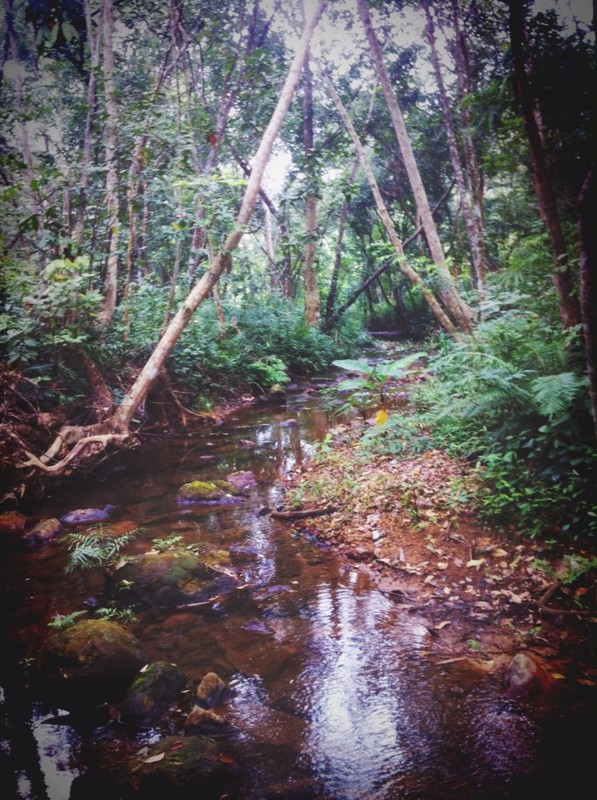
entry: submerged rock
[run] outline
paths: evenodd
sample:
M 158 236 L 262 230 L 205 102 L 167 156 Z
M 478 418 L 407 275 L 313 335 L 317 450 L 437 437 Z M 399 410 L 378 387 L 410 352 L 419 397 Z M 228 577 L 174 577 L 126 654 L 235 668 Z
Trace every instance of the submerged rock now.
M 233 732 L 235 729 L 225 718 L 210 710 L 195 705 L 191 710 L 185 720 L 184 727 L 186 734 L 201 734 L 224 735 Z
M 126 629 L 115 621 L 83 619 L 65 628 L 56 630 L 51 632 L 42 650 L 41 659 L 45 670 L 52 676 L 58 677 L 63 680 L 105 683 L 128 685 L 143 665 L 147 663 L 148 657 L 138 640 Z
M 176 665 L 165 662 L 155 662 L 144 666 L 135 678 L 126 694 L 121 707 L 121 722 L 147 728 L 158 723 L 173 703 L 175 703 L 186 682 L 185 674 Z
M 251 471 L 240 471 L 229 474 L 227 477 L 227 481 L 235 487 L 239 492 L 244 492 L 257 486 L 257 482 L 254 473 Z
M 101 509 L 97 508 L 77 509 L 67 513 L 60 518 L 61 523 L 72 525 L 107 520 L 116 506 L 108 504 Z
M 221 797 L 225 790 L 232 787 L 239 772 L 235 757 L 222 744 L 207 736 L 168 736 L 133 756 L 127 761 L 114 764 L 112 768 L 114 778 L 124 797 L 146 800 L 163 800 L 170 797 L 179 800 L 214 800 Z
M 20 533 L 26 528 L 28 521 L 27 517 L 14 510 L 10 510 L 0 514 L 0 534 Z
M 217 480 L 209 482 L 197 480 L 187 483 L 180 487 L 177 494 L 177 501 L 180 503 L 229 503 L 240 502 L 245 494 L 230 482 Z
M 132 602 L 155 608 L 174 608 L 197 604 L 206 603 L 218 596 L 234 590 L 237 586 L 237 579 L 228 572 L 222 572 L 207 563 L 208 557 L 202 560 L 194 554 L 184 549 L 174 549 L 160 553 L 152 552 L 132 558 L 109 577 L 106 584 L 106 593 L 109 598 L 124 605 L 128 605 Z
M 39 522 L 23 536 L 23 543 L 30 546 L 47 543 L 53 540 L 62 530 L 62 524 L 57 518 L 48 518 Z

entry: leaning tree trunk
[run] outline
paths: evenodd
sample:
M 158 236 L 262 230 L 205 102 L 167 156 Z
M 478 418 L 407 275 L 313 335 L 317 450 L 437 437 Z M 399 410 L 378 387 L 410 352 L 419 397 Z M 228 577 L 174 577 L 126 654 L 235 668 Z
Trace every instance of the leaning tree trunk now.
M 398 235 L 382 196 L 365 149 L 343 104 L 330 79 L 326 74 L 322 73 L 326 88 L 340 115 L 357 151 L 371 190 L 375 200 L 377 209 L 396 254 L 399 268 L 412 283 L 417 286 L 441 326 L 450 334 L 457 335 L 457 328 L 419 275 L 407 262 L 402 243 Z
M 228 235 L 220 252 L 212 258 L 209 267 L 191 291 L 175 316 L 171 320 L 134 384 L 121 402 L 115 413 L 108 419 L 93 426 L 63 429 L 47 452 L 40 459 L 30 455 L 29 460 L 21 466 L 33 466 L 45 474 L 60 475 L 75 458 L 85 459 L 87 444 L 93 450 L 111 443 L 122 444 L 128 439 L 134 415 L 144 402 L 150 389 L 158 377 L 172 349 L 197 308 L 214 287 L 229 262 L 231 254 L 239 245 L 250 219 L 259 194 L 262 178 L 276 139 L 283 125 L 299 80 L 313 32 L 324 10 L 327 0 L 317 0 L 313 14 L 307 22 L 276 106 L 264 133 L 252 163 L 252 169 L 233 229 Z M 73 449 L 64 456 L 60 462 L 48 467 L 47 461 L 65 444 L 74 445 Z
M 560 317 L 565 328 L 569 328 L 579 323 L 581 319 L 579 304 L 573 293 L 573 278 L 559 216 L 555 192 L 549 173 L 544 144 L 544 138 L 539 106 L 532 88 L 532 71 L 530 62 L 525 52 L 524 4 L 517 0 L 509 0 L 509 15 L 510 37 L 514 69 L 514 83 L 524 122 L 525 129 L 529 144 L 532 161 L 534 189 L 538 200 L 542 218 L 549 234 L 554 261 L 553 281 L 558 292 Z
M 414 153 L 404 120 L 391 84 L 391 80 L 383 59 L 382 50 L 373 27 L 366 0 L 357 0 L 358 11 L 369 43 L 380 83 L 387 103 L 404 164 L 429 248 L 437 273 L 438 293 L 446 310 L 457 328 L 464 332 L 470 332 L 474 321 L 474 315 L 472 310 L 459 295 L 445 260 L 445 256 L 418 167 Z

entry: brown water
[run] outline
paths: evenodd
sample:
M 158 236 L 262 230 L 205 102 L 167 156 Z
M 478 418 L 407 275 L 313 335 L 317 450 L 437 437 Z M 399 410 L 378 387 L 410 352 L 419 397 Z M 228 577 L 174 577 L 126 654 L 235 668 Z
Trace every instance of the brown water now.
M 72 484 L 25 513 L 57 517 L 75 508 L 116 506 L 110 521 L 132 520 L 147 532 L 131 546 L 131 552 L 145 552 L 153 539 L 179 535 L 187 545 L 203 542 L 229 551 L 241 583 L 251 586 L 251 603 L 243 593 L 201 611 L 140 611 L 133 629 L 152 658 L 178 663 L 192 683 L 211 670 L 220 674 L 234 690 L 222 713 L 236 726 L 235 747 L 248 771 L 239 798 L 324 798 L 332 800 L 528 800 L 532 798 L 589 797 L 588 780 L 595 786 L 591 761 L 593 723 L 582 695 L 566 697 L 555 709 L 532 706 L 505 697 L 499 677 L 472 671 L 460 663 L 442 664 L 422 620 L 375 589 L 368 573 L 293 532 L 290 525 L 272 520 L 262 509 L 276 507 L 281 499 L 277 478 L 306 459 L 336 420 L 324 411 L 320 399 L 295 389 L 284 408 L 264 407 L 242 411 L 225 424 L 194 435 L 157 442 L 111 461 L 103 478 Z M 9 548 L 3 553 L 3 652 L 0 682 L 4 731 L 0 736 L 0 785 L 4 796 L 35 800 L 69 800 L 73 778 L 129 748 L 160 739 L 161 729 L 146 731 L 133 740 L 105 710 L 79 717 L 60 708 L 55 699 L 26 689 L 27 663 L 53 616 L 85 608 L 84 600 L 102 593 L 101 576 L 82 572 L 64 577 L 65 551 L 59 542 L 32 550 Z M 175 500 L 177 488 L 188 480 L 222 478 L 238 470 L 252 470 L 259 484 L 245 503 L 228 507 L 180 507 Z

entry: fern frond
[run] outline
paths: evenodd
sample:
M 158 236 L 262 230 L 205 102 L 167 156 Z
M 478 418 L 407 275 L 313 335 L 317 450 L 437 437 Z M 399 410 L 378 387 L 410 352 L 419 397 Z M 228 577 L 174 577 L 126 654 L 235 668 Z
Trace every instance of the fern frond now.
M 533 398 L 539 412 L 545 416 L 552 417 L 567 410 L 580 391 L 586 384 L 586 379 L 572 372 L 563 372 L 558 374 L 542 376 L 531 382 L 531 390 Z

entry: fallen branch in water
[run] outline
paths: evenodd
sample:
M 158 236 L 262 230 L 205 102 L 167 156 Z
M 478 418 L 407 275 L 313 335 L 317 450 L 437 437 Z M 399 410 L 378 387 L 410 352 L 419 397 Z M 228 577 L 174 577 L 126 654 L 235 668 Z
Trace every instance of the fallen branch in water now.
M 321 516 L 333 513 L 339 510 L 335 507 L 327 507 L 320 509 L 312 509 L 292 511 L 271 512 L 270 516 L 275 519 L 291 521 L 294 520 L 317 516 Z

